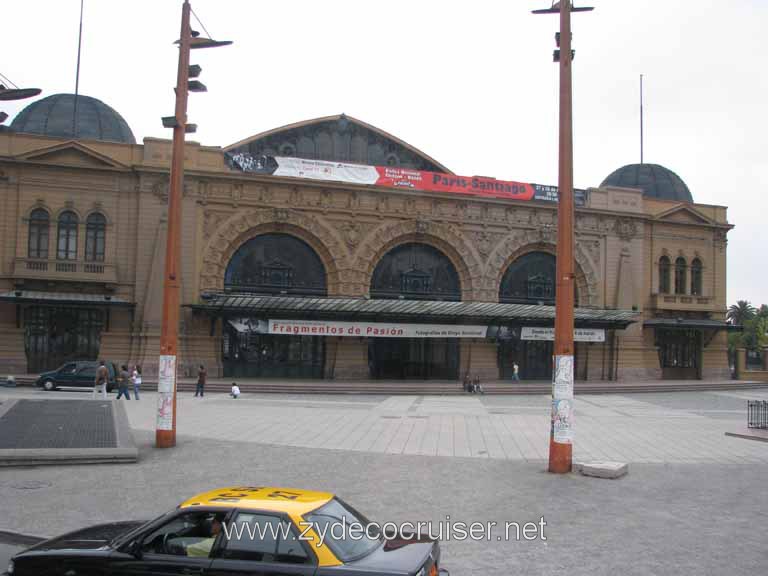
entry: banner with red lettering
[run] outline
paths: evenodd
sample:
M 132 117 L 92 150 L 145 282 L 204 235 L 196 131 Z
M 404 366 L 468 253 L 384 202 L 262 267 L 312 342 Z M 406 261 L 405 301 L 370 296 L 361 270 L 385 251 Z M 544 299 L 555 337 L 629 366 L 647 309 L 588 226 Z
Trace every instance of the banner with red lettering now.
M 226 156 L 230 166 L 243 171 L 276 176 L 340 182 L 403 189 L 412 189 L 430 192 L 451 193 L 525 201 L 534 200 L 557 202 L 557 187 L 475 176 L 469 177 L 395 167 L 369 166 L 290 157 L 252 156 L 246 153 L 228 154 Z M 574 190 L 575 205 L 583 206 L 585 202 L 586 190 Z

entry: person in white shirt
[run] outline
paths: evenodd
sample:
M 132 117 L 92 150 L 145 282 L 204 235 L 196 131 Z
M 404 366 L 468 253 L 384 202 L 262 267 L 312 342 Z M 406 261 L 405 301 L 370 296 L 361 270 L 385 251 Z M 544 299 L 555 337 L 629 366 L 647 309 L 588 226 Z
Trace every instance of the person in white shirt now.
M 516 361 L 513 361 L 513 371 L 512 380 L 515 381 L 520 381 L 519 374 L 519 367 Z
M 142 382 L 141 372 L 141 368 L 139 365 L 135 365 L 131 377 L 135 398 L 137 400 L 139 400 L 139 392 L 140 386 Z
M 237 384 L 233 382 L 232 385 L 230 396 L 236 399 L 238 398 L 241 392 Z

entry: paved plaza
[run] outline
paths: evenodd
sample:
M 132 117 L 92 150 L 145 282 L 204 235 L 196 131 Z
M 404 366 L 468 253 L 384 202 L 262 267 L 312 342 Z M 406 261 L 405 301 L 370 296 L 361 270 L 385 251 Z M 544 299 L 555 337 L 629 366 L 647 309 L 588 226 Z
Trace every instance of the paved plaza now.
M 613 459 L 630 462 L 630 474 L 621 480 L 603 480 L 575 475 L 547 475 L 548 396 L 328 396 L 246 395 L 236 400 L 215 393 L 199 400 L 189 393 L 179 397 L 178 447 L 170 450 L 153 449 L 155 396 L 152 392 L 125 404 L 140 453 L 140 463 L 0 469 L 0 530 L 45 537 L 100 521 L 153 517 L 192 494 L 216 486 L 239 484 L 296 486 L 334 491 L 378 521 L 482 522 L 546 522 L 545 541 L 506 541 L 498 528 L 489 541 L 443 540 L 444 560 L 454 574 L 762 574 L 768 561 L 763 525 L 768 513 L 768 444 L 724 436 L 727 430 L 745 426 L 747 399 L 768 399 L 767 390 L 577 396 L 575 460 Z M 74 398 L 84 393 L 74 391 L 46 393 L 30 389 L 0 389 L 0 401 L 9 398 Z

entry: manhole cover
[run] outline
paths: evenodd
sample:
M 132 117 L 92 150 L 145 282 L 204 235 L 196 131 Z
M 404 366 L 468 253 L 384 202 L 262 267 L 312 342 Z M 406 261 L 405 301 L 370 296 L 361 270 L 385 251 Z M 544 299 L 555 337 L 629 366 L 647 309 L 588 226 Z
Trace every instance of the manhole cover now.
M 50 487 L 52 483 L 44 481 L 28 480 L 30 481 L 16 482 L 11 484 L 10 487 L 19 490 L 33 490 Z

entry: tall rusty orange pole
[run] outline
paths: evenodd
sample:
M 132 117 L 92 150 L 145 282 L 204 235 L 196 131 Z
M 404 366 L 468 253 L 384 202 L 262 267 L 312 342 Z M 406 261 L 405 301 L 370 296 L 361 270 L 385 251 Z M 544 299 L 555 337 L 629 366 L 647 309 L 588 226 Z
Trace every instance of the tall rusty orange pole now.
M 572 470 L 574 353 L 574 232 L 573 169 L 572 100 L 571 11 L 589 11 L 593 8 L 574 8 L 570 0 L 560 0 L 547 10 L 533 11 L 537 13 L 559 13 L 560 18 L 559 49 L 559 98 L 559 164 L 558 187 L 558 230 L 556 264 L 556 299 L 551 418 L 549 456 L 549 473 L 568 473 Z
M 180 303 L 180 252 L 181 206 L 183 183 L 185 134 L 187 118 L 189 67 L 191 35 L 190 18 L 190 5 L 188 0 L 183 0 L 175 108 L 175 123 L 173 129 L 172 155 L 168 206 L 162 320 L 158 374 L 158 402 L 156 432 L 156 447 L 163 448 L 176 446 L 176 390 L 178 334 Z

